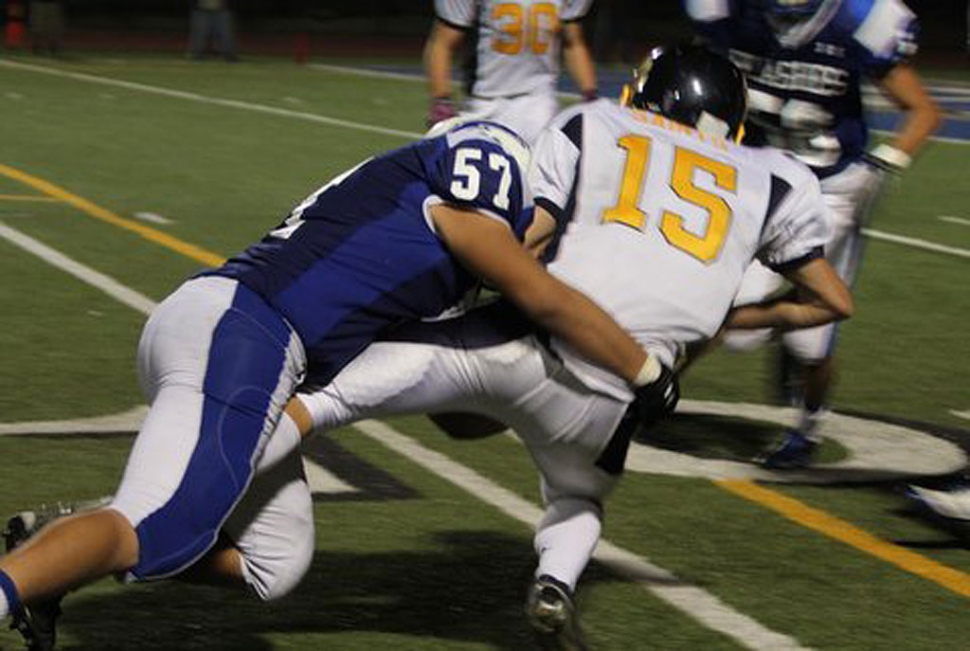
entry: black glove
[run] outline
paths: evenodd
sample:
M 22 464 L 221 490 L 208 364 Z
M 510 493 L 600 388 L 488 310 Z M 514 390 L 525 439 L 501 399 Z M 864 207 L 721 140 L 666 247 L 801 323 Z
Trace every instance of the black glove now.
M 673 412 L 679 400 L 680 395 L 679 384 L 676 374 L 665 365 L 661 365 L 661 372 L 658 378 L 652 382 L 636 389 L 634 401 L 641 422 L 646 428 L 653 425 Z

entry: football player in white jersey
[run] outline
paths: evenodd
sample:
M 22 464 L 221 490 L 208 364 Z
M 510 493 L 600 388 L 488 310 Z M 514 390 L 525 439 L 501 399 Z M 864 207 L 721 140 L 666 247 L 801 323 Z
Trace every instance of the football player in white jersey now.
M 462 113 L 476 118 L 499 122 L 511 128 L 531 144 L 540 131 L 556 113 L 559 107 L 555 92 L 560 70 L 560 53 L 568 71 L 586 100 L 595 99 L 597 90 L 594 64 L 582 30 L 581 20 L 589 10 L 592 0 L 435 0 L 436 18 L 425 48 L 425 64 L 431 101 L 429 125 L 455 115 L 451 77 L 452 67 L 462 45 L 469 39 L 474 49 L 474 55 L 467 71 L 466 89 L 467 101 Z
M 940 112 L 909 61 L 916 50 L 917 19 L 901 0 L 684 0 L 685 9 L 704 41 L 729 55 L 748 77 L 750 110 L 744 142 L 782 147 L 810 166 L 820 181 L 823 195 L 833 214 L 833 237 L 826 245 L 826 256 L 845 282 L 852 285 L 861 263 L 863 244 L 861 232 L 887 175 L 902 172 L 939 124 Z M 834 352 L 838 333 L 835 324 L 782 334 L 783 374 L 793 367 L 794 394 L 786 397 L 801 403 L 800 420 L 764 458 L 765 466 L 780 469 L 808 466 L 821 438 L 819 432 L 835 371 Z M 864 81 L 871 82 L 906 113 L 890 141 L 869 148 L 862 99 Z M 737 301 L 761 300 L 781 288 L 784 279 L 755 263 L 745 279 Z M 774 333 L 766 331 L 728 336 L 725 343 L 736 349 L 749 349 L 765 343 Z
M 683 346 L 711 339 L 722 327 L 803 327 L 846 317 L 852 312 L 852 297 L 821 253 L 830 228 L 817 180 L 806 167 L 774 149 L 747 149 L 734 143 L 745 109 L 745 85 L 739 71 L 725 59 L 697 48 L 658 50 L 642 69 L 623 107 L 605 100 L 570 108 L 555 119 L 539 139 L 530 178 L 537 198 L 537 218 L 526 241 L 546 248 L 550 271 L 589 292 L 669 370 Z M 621 476 L 629 441 L 640 422 L 667 414 L 676 400 L 675 383 L 662 382 L 635 397 L 619 378 L 593 365 L 560 339 L 547 339 L 500 303 L 483 307 L 459 319 L 404 328 L 390 341 L 373 344 L 324 388 L 298 395 L 278 427 L 290 430 L 280 441 L 317 429 L 325 430 L 363 418 L 405 413 L 462 411 L 485 415 L 512 427 L 527 447 L 540 472 L 546 510 L 534 539 L 539 559 L 526 610 L 535 629 L 558 649 L 585 649 L 571 596 L 600 536 L 604 500 Z M 237 544 L 217 566 L 241 565 L 244 573 L 288 563 L 294 552 L 265 534 L 273 528 L 299 540 L 312 535 L 312 513 L 304 512 L 309 502 L 286 495 L 266 496 L 254 489 L 255 519 L 232 532 Z M 732 301 L 745 269 L 754 257 L 777 269 L 816 298 L 809 302 L 781 300 L 731 309 Z M 293 559 L 291 564 L 303 568 L 307 559 Z M 299 480 L 289 487 L 298 494 Z

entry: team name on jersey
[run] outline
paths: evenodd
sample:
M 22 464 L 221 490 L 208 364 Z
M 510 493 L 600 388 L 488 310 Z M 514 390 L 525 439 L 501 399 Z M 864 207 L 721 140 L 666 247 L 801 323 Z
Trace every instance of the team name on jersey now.
M 634 111 L 632 115 L 636 120 L 641 122 L 666 129 L 673 132 L 685 134 L 692 136 L 723 151 L 728 151 L 728 146 L 727 141 L 722 138 L 703 133 L 689 126 L 676 122 L 654 113 Z
M 733 49 L 729 51 L 731 60 L 751 79 L 770 87 L 785 90 L 796 90 L 808 92 L 816 95 L 833 97 L 845 95 L 848 89 L 850 73 L 846 70 L 825 65 L 800 61 L 776 61 Z

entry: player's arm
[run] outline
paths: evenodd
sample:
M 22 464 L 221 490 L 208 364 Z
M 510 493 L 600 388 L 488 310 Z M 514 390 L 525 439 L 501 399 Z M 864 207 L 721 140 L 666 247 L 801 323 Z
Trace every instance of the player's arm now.
M 546 248 L 551 241 L 556 229 L 556 223 L 555 219 L 545 208 L 537 205 L 534 210 L 534 215 L 533 220 L 526 232 L 524 238 L 524 244 L 527 250 L 531 252 L 536 259 L 540 259 Z
M 464 38 L 464 31 L 441 20 L 436 18 L 424 50 L 424 61 L 429 93 L 431 101 L 428 121 L 430 125 L 441 120 L 453 117 L 455 113 L 452 95 L 451 73 L 454 57 Z
M 751 329 L 767 327 L 790 329 L 816 326 L 851 317 L 854 310 L 853 300 L 850 291 L 824 257 L 819 256 L 795 268 L 782 271 L 786 278 L 794 284 L 797 290 L 778 298 L 760 303 L 741 306 L 731 310 L 724 326 L 730 329 Z
M 564 339 L 590 360 L 608 369 L 637 386 L 652 382 L 660 373 L 659 363 L 647 354 L 642 347 L 603 310 L 587 297 L 550 275 L 520 243 L 506 225 L 479 212 L 440 203 L 429 210 L 439 236 L 453 254 L 471 271 L 495 287 L 537 324 Z
M 597 83 L 594 62 L 587 42 L 583 33 L 582 24 L 578 21 L 570 21 L 563 24 L 562 35 L 562 42 L 563 60 L 567 70 L 579 89 L 584 99 L 588 101 L 597 98 Z
M 904 119 L 891 142 L 891 147 L 903 153 L 906 157 L 900 157 L 898 167 L 905 167 L 909 160 L 938 128 L 941 121 L 941 111 L 924 86 L 919 75 L 911 65 L 902 63 L 893 67 L 879 82 L 881 88 L 905 113 Z

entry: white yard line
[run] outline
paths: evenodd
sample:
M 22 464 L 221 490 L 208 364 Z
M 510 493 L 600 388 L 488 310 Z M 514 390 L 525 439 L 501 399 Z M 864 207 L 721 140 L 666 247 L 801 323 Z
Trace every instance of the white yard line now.
M 957 224 L 966 226 L 970 226 L 970 219 L 966 219 L 953 216 L 945 216 L 939 216 L 938 219 L 945 222 Z
M 947 246 L 916 238 L 907 237 L 869 229 L 863 229 L 862 232 L 868 237 L 873 239 L 891 242 L 901 244 L 915 248 L 952 255 L 965 258 L 970 258 L 970 250 L 954 247 Z
M 970 410 L 964 411 L 951 410 L 950 413 L 958 417 L 970 420 Z
M 8 60 L 0 58 L 0 65 L 12 68 L 67 78 L 75 80 L 117 87 L 142 92 L 219 106 L 257 112 L 284 117 L 299 119 L 327 125 L 399 137 L 411 140 L 421 137 L 423 133 L 393 129 L 325 116 L 317 114 L 291 110 L 262 104 L 207 96 L 191 92 L 120 80 Z
M 70 258 L 40 242 L 0 222 L 0 237 L 88 284 L 106 293 L 120 302 L 144 314 L 149 314 L 157 304 L 147 297 L 121 284 L 114 279 Z
M 803 651 L 807 649 L 792 638 L 769 629 L 748 616 L 735 610 L 707 591 L 683 581 L 665 569 L 604 539 L 600 541 L 595 556 L 597 560 L 626 578 L 639 584 L 652 594 L 708 628 L 729 637 L 744 648 L 761 651 Z M 436 451 L 429 449 L 380 421 L 366 420 L 352 426 L 398 453 L 526 525 L 535 526 L 543 512 L 539 507 L 498 485 L 471 469 Z

